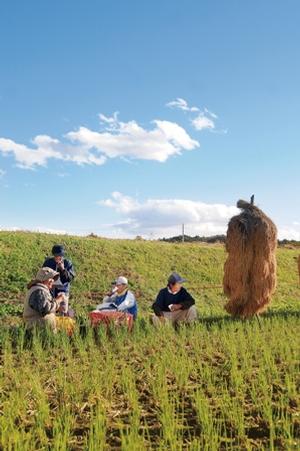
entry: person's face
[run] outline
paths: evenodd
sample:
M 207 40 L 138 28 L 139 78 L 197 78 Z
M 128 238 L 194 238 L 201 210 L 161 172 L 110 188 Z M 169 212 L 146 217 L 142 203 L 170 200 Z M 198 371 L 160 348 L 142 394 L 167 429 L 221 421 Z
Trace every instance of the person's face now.
M 63 257 L 61 256 L 54 256 L 54 259 L 57 264 L 61 263 L 63 261 Z
M 176 292 L 180 290 L 181 286 L 181 284 L 177 282 L 174 284 L 170 285 L 170 288 L 172 292 Z
M 54 283 L 54 279 L 51 278 L 47 280 L 43 283 L 49 288 L 50 289 L 51 289 Z
M 126 286 L 125 284 L 118 284 L 120 285 L 116 285 L 117 291 L 117 293 L 120 293 L 124 291 Z

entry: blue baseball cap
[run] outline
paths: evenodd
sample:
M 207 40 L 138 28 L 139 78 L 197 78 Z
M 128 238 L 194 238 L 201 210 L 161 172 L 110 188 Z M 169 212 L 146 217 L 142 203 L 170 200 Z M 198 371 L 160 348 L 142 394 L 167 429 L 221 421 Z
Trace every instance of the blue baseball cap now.
M 168 284 L 183 283 L 187 281 L 187 280 L 181 277 L 178 273 L 174 272 L 171 273 L 168 279 Z

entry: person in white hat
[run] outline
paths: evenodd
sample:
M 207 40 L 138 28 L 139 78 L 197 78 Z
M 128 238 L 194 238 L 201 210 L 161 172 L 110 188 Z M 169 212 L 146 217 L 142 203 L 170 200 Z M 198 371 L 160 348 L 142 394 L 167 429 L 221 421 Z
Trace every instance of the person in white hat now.
M 23 318 L 27 328 L 32 328 L 36 326 L 48 327 L 55 332 L 57 327 L 56 317 L 56 313 L 59 309 L 60 303 L 64 301 L 63 295 L 58 295 L 55 299 L 51 294 L 50 290 L 52 289 L 55 279 L 59 278 L 59 273 L 51 268 L 45 267 L 39 270 L 36 275 L 36 278 L 28 284 L 28 292 L 24 304 Z
M 133 293 L 129 290 L 128 285 L 128 279 L 123 276 L 119 276 L 116 280 L 112 285 L 112 289 L 110 293 L 103 299 L 103 303 L 97 306 L 95 310 L 102 311 L 116 311 L 128 313 L 132 314 L 135 320 L 137 316 L 137 305 L 135 297 Z

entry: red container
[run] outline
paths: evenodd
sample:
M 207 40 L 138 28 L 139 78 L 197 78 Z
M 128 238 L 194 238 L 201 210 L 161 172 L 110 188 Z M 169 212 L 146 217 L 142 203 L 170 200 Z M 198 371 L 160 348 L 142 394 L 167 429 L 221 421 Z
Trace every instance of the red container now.
M 117 326 L 123 326 L 127 327 L 130 332 L 133 327 L 133 315 L 126 313 L 122 312 L 98 311 L 93 311 L 89 313 L 89 317 L 91 322 L 92 328 L 102 324 L 106 326 L 112 325 Z

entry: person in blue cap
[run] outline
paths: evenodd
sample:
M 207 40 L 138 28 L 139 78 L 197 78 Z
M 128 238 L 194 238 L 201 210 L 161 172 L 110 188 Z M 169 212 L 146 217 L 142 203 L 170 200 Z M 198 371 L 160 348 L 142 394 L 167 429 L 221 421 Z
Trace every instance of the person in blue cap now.
M 154 324 L 158 325 L 162 323 L 171 323 L 172 325 L 176 325 L 181 322 L 186 323 L 191 323 L 197 320 L 197 313 L 194 299 L 181 284 L 187 281 L 174 271 L 168 278 L 167 286 L 160 290 L 156 299 L 152 306 L 154 313 L 152 319 Z
M 73 280 L 75 276 L 75 272 L 71 261 L 65 258 L 65 250 L 63 245 L 57 244 L 52 247 L 52 257 L 47 257 L 42 267 L 48 267 L 59 273 L 59 277 L 55 281 L 52 288 L 52 294 L 55 298 L 59 295 L 63 295 L 64 299 L 63 302 L 61 302 L 59 310 L 60 314 L 64 316 L 74 316 L 74 311 L 71 309 L 69 309 L 69 303 L 70 285 Z

